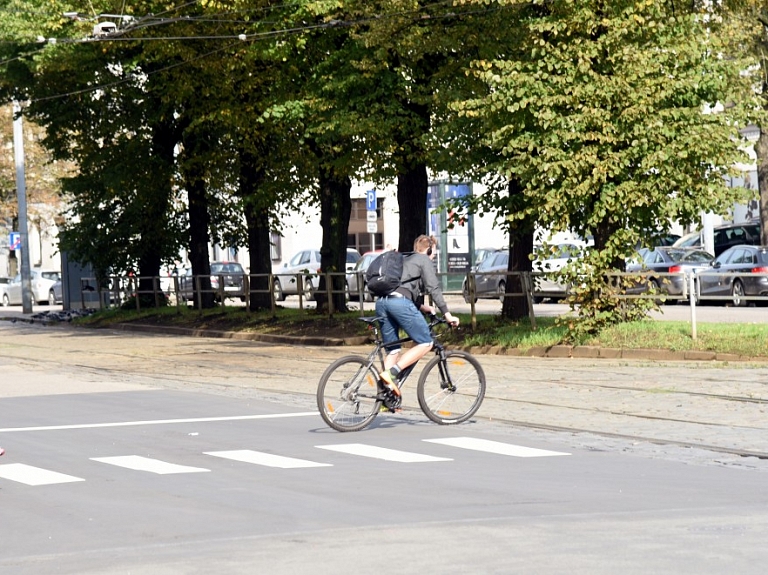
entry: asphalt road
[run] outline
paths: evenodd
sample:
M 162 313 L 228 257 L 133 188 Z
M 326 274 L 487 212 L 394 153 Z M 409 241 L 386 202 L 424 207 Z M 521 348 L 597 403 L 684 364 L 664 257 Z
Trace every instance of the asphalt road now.
M 0 498 L 4 505 L 0 529 L 0 573 L 36 574 L 324 573 L 520 573 L 628 574 L 665 573 L 762 573 L 768 524 L 767 461 L 678 444 L 677 434 L 746 446 L 765 440 L 763 403 L 742 401 L 749 396 L 758 399 L 768 368 L 660 364 L 500 357 L 481 357 L 489 378 L 489 395 L 476 421 L 451 428 L 431 424 L 415 409 L 380 417 L 368 431 L 350 434 L 333 433 L 318 417 L 312 393 L 320 372 L 332 358 L 354 350 L 277 346 L 253 342 L 136 334 L 0 322 L 0 443 L 9 451 L 0 461 Z M 571 431 L 543 430 L 533 421 L 569 423 Z M 736 376 L 747 374 L 751 388 L 730 387 Z M 594 434 L 574 429 L 591 422 L 597 427 Z M 530 426 L 499 422 L 529 418 Z M 642 433 L 658 433 L 652 441 L 636 437 Z
M 0 436 L 11 446 L 0 467 L 0 496 L 3 500 L 1 572 L 19 575 L 46 573 L 92 574 L 249 573 L 297 574 L 381 573 L 384 564 L 402 573 L 705 573 L 762 573 L 762 545 L 768 530 L 764 474 L 629 455 L 608 448 L 576 448 L 567 438 L 490 424 L 471 424 L 453 428 L 435 426 L 414 415 L 382 418 L 366 433 L 347 435 L 329 431 L 314 412 L 292 405 L 268 403 L 248 394 L 239 398 L 196 392 L 169 391 L 122 383 L 134 390 L 18 397 L 0 402 L 4 423 Z

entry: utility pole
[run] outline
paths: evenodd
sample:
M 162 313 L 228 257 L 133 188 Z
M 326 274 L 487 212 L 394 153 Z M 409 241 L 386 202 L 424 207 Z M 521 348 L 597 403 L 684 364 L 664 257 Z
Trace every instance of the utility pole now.
M 20 254 L 21 258 L 20 270 L 22 293 L 22 305 L 24 314 L 32 314 L 32 294 L 31 287 L 29 245 L 25 175 L 25 165 L 21 108 L 18 102 L 14 100 L 13 107 L 14 119 L 13 134 L 16 175 L 19 231 L 21 240 Z

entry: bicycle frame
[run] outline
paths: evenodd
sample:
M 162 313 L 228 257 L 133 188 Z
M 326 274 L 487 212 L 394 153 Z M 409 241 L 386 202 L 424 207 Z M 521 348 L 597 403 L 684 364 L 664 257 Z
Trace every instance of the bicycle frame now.
M 367 355 L 367 365 L 372 366 L 378 357 L 381 372 L 385 368 L 384 351 L 403 346 L 402 344 L 414 341 L 409 337 L 405 337 L 389 343 L 384 343 L 381 338 L 379 324 L 379 316 L 372 318 L 358 318 L 366 322 L 373 331 L 374 335 L 374 349 Z M 432 320 L 428 325 L 430 334 L 433 340 L 433 351 L 440 356 L 439 370 L 443 382 L 450 381 L 448 377 L 444 346 L 440 342 L 435 335 L 433 331 L 434 326 L 447 322 L 433 316 Z M 418 363 L 418 361 L 402 370 L 398 380 L 398 387 L 402 387 L 410 374 Z

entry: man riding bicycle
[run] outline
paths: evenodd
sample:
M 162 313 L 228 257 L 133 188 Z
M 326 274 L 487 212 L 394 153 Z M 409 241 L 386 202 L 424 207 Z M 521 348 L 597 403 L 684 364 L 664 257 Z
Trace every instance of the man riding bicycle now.
M 402 394 L 396 382 L 401 371 L 414 364 L 433 348 L 433 342 L 426 320 L 420 312 L 435 314 L 435 308 L 424 303 L 424 294 L 428 294 L 449 323 L 454 326 L 459 326 L 459 320 L 448 311 L 432 261 L 435 255 L 436 240 L 432 237 L 421 235 L 414 240 L 414 253 L 404 258 L 401 285 L 392 294 L 380 297 L 376 303 L 376 315 L 382 318 L 380 322 L 382 338 L 385 344 L 399 340 L 398 333 L 401 328 L 413 340 L 415 345 L 403 352 L 399 347 L 391 349 L 385 360 L 385 369 L 381 374 L 381 385 L 398 397 Z

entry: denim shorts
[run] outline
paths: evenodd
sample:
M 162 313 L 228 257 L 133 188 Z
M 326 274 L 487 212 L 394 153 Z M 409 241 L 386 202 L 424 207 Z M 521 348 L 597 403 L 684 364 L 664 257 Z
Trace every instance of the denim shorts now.
M 427 322 L 417 307 L 411 300 L 404 297 L 382 297 L 376 301 L 376 315 L 383 318 L 381 322 L 382 338 L 385 343 L 396 341 L 399 337 L 398 330 L 402 328 L 416 344 L 430 344 L 434 341 L 430 334 Z M 394 351 L 396 347 L 389 350 Z

